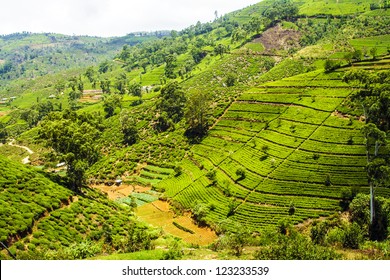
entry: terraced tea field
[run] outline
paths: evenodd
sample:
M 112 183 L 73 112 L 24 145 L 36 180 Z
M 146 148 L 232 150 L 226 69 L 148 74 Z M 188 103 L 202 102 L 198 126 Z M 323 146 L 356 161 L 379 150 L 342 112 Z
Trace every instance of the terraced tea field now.
M 183 173 L 179 176 L 171 177 L 160 182 L 157 186 L 165 190 L 167 194 L 187 208 L 192 208 L 199 203 L 211 205 L 207 217 L 211 223 L 217 223 L 222 220 L 229 222 L 239 222 L 253 231 L 275 226 L 282 218 L 289 218 L 295 223 L 300 223 L 310 218 L 316 218 L 330 215 L 341 210 L 340 202 L 342 190 L 355 188 L 362 192 L 368 193 L 364 139 L 360 130 L 364 124 L 359 118 L 341 114 L 344 103 L 354 90 L 341 80 L 347 68 L 342 68 L 335 72 L 327 74 L 322 71 L 315 71 L 285 79 L 260 85 L 241 94 L 212 129 L 204 140 L 190 150 L 182 163 Z M 352 67 L 362 67 L 377 71 L 377 65 L 389 65 L 388 57 L 379 61 L 355 63 Z M 377 193 L 386 196 L 390 195 L 389 189 L 378 189 Z M 215 178 L 209 175 L 211 171 L 215 171 Z

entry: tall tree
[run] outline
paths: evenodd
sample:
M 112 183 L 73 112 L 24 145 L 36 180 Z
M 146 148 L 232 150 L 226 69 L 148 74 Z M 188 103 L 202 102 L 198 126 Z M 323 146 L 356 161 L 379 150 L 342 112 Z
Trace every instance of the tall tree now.
M 142 87 L 140 83 L 131 83 L 130 85 L 129 83 L 128 90 L 129 94 L 133 95 L 134 96 L 141 97 L 142 95 Z
M 122 132 L 124 136 L 124 143 L 128 145 L 130 145 L 134 144 L 138 141 L 139 137 L 138 131 L 134 117 L 131 116 L 129 112 L 124 110 L 125 111 L 122 111 L 120 116 L 121 128 Z
M 177 59 L 175 55 L 174 54 L 170 54 L 166 56 L 165 61 L 166 62 L 165 69 L 165 76 L 168 78 L 174 79 L 176 78 L 176 74 L 174 72 L 176 65 Z
M 97 73 L 96 73 L 95 69 L 91 66 L 90 68 L 89 66 L 84 74 L 84 76 L 88 79 L 90 83 L 94 83 L 92 82 L 96 79 L 95 77 Z
M 201 137 L 206 134 L 209 125 L 210 117 L 209 113 L 208 113 L 210 105 L 210 98 L 209 94 L 202 92 L 196 92 L 189 97 L 185 109 L 185 116 L 187 127 L 187 133 L 190 135 L 197 136 Z
M 121 95 L 125 94 L 127 90 L 128 80 L 126 74 L 127 73 L 122 73 L 118 76 L 120 77 L 117 77 L 115 86 L 117 90 L 118 90 Z
M 220 55 L 222 58 L 223 56 L 227 51 L 229 49 L 224 45 L 223 44 L 219 44 L 215 47 L 214 51 L 216 55 Z
M 370 222 L 372 227 L 376 223 L 375 210 L 375 187 L 384 186 L 388 179 L 390 170 L 389 165 L 389 156 L 380 153 L 380 146 L 387 146 L 387 137 L 389 133 L 390 125 L 390 71 L 382 71 L 377 73 L 373 73 L 362 70 L 353 70 L 346 73 L 343 80 L 360 88 L 352 97 L 352 101 L 362 107 L 364 113 L 366 125 L 363 127 L 362 131 L 365 138 L 366 151 L 367 155 L 367 172 L 370 189 Z
M 105 79 L 100 81 L 100 88 L 101 88 L 103 93 L 111 93 L 111 81 L 109 79 Z
M 184 92 L 181 88 L 177 82 L 173 82 L 164 87 L 161 91 L 159 99 L 157 103 L 157 107 L 161 112 L 165 112 L 172 121 L 176 123 L 180 121 L 184 114 L 184 110 L 186 99 Z
M 103 100 L 103 108 L 106 114 L 106 118 L 112 117 L 114 114 L 116 108 L 121 108 L 121 105 L 122 97 L 116 94 L 112 94 L 114 95 L 105 96 Z
M 99 151 L 96 142 L 100 134 L 99 131 L 90 120 L 92 117 L 85 118 L 73 112 L 67 110 L 62 113 L 51 113 L 45 120 L 40 123 L 39 132 L 39 137 L 44 140 L 47 146 L 53 149 L 59 160 L 63 160 L 67 165 L 67 176 L 70 187 L 76 191 L 80 191 L 82 187 L 86 185 L 86 178 L 85 173 L 89 166 L 96 162 L 99 156 Z
M 0 123 L 0 143 L 3 143 L 3 145 L 6 141 L 8 134 L 5 126 L 1 121 Z

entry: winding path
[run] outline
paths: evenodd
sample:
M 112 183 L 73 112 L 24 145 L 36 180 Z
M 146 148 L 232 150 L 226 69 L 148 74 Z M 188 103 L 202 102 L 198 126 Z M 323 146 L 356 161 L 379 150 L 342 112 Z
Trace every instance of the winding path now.
M 21 148 L 27 151 L 29 155 L 33 154 L 34 152 L 29 148 L 28 147 L 15 144 L 14 145 L 15 139 L 11 139 L 11 140 L 8 144 L 8 145 L 16 147 Z M 28 156 L 24 158 L 23 157 L 22 162 L 23 164 L 27 164 L 30 163 L 29 157 L 31 156 Z

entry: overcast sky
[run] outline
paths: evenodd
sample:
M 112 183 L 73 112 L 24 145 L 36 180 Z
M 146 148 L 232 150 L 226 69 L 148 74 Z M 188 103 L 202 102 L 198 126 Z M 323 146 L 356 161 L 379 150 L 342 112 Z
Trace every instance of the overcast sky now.
M 199 21 L 206 22 L 215 19 L 215 10 L 220 15 L 260 2 L 262 0 L 6 0 L 1 2 L 0 33 L 1 35 L 24 31 L 35 32 L 50 32 L 70 35 L 113 36 L 120 36 L 137 31 L 176 30 L 181 30 Z

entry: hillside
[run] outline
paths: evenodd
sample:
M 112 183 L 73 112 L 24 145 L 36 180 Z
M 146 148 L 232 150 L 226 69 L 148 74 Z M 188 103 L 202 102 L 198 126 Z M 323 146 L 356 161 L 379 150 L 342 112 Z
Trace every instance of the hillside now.
M 204 246 L 222 254 L 211 258 L 239 258 L 245 246 L 250 246 L 244 258 L 304 258 L 308 259 L 363 258 L 388 258 L 389 206 L 389 153 L 390 15 L 386 2 L 347 0 L 265 0 L 207 23 L 198 23 L 178 32 L 119 38 L 68 37 L 56 34 L 17 34 L 0 38 L 2 68 L 5 87 L 1 88 L 0 121 L 0 141 L 31 147 L 30 168 L 20 164 L 27 154 L 21 147 L 6 145 L 0 146 L 1 157 L 3 216 L 8 217 L 1 230 L 1 241 L 21 258 L 80 258 L 150 249 L 157 244 L 161 245 L 154 258 L 179 258 L 184 256 L 164 233 L 180 237 L 185 248 Z M 375 188 L 377 218 L 370 222 L 369 196 Z M 191 259 L 204 254 L 204 247 L 183 257 Z M 74 254 L 89 245 L 93 250 L 86 255 Z M 288 256 L 283 244 L 298 254 Z M 139 220 L 148 223 L 156 229 L 151 230 Z M 5 68 L 11 60 L 17 67 Z M 10 257 L 3 250 L 1 258 Z M 139 235 L 145 229 L 147 236 Z
M 64 187 L 53 182 L 39 173 L 35 170 L 10 161 L 0 156 L 1 192 L 0 196 L 1 206 L 1 240 L 17 258 L 40 259 L 52 258 L 57 259 L 77 259 L 118 250 L 127 251 L 136 251 L 150 248 L 152 240 L 158 237 L 158 233 L 150 231 L 147 226 L 137 221 L 127 207 L 120 206 L 109 201 L 106 197 L 90 189 L 85 189 L 82 195 L 77 194 Z M 1 250 L 1 259 L 10 257 L 5 251 Z
M 157 187 L 164 189 L 169 196 L 181 202 L 185 208 L 194 207 L 194 201 L 198 203 L 212 203 L 217 207 L 206 216 L 215 224 L 222 219 L 239 222 L 257 232 L 267 227 L 276 226 L 280 219 L 289 217 L 297 224 L 307 219 L 330 215 L 341 210 L 341 195 L 345 188 L 353 188 L 360 192 L 369 193 L 366 169 L 366 153 L 364 139 L 361 130 L 364 124 L 359 118 L 341 113 L 346 102 L 354 89 L 340 79 L 349 68 L 344 68 L 337 72 L 326 74 L 321 70 L 295 76 L 278 81 L 263 84 L 246 91 L 233 102 L 201 143 L 193 146 L 187 154 L 187 159 L 182 162 L 183 174 L 178 177 L 162 181 Z M 361 68 L 373 70 L 379 65 L 389 65 L 389 57 L 374 63 L 355 63 L 351 68 Z M 376 194 L 388 197 L 390 193 L 389 189 L 378 189 Z M 294 205 L 294 216 L 290 212 L 291 205 Z M 210 180 L 208 175 L 211 171 L 215 176 Z
M 20 86 L 20 84 L 14 83 L 16 79 L 24 79 L 31 80 L 50 74 L 55 74 L 68 69 L 80 69 L 103 62 L 112 58 L 125 44 L 133 46 L 143 42 L 165 36 L 168 32 L 160 31 L 161 32 L 150 33 L 130 34 L 123 37 L 104 38 L 85 36 L 72 36 L 50 33 L 35 34 L 26 32 L 0 36 L 0 97 L 4 97 L 19 96 L 15 90 L 14 86 Z

